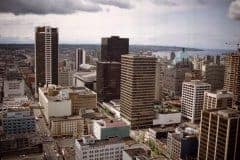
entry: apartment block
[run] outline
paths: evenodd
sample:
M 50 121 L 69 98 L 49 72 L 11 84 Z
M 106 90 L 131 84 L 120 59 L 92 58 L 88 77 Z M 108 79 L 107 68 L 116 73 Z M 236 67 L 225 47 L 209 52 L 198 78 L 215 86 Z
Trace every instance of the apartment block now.
M 195 121 L 199 121 L 201 117 L 201 110 L 203 109 L 204 93 L 206 91 L 211 89 L 211 85 L 198 80 L 193 80 L 190 82 L 184 82 L 182 86 L 182 93 L 181 104 L 181 108 L 182 116 L 185 118 L 189 119 L 193 124 Z
M 239 109 L 240 107 L 240 75 L 240 51 L 239 49 L 236 53 L 232 53 L 227 55 L 225 61 L 225 68 L 224 85 L 224 89 L 228 91 L 233 93 L 234 95 L 234 104 L 237 104 Z
M 228 92 L 224 90 L 220 90 L 218 91 L 205 91 L 204 96 L 204 100 L 203 109 L 212 109 L 216 108 L 214 109 L 227 108 L 232 108 L 233 102 L 232 104 L 233 100 L 233 94 L 230 92 Z

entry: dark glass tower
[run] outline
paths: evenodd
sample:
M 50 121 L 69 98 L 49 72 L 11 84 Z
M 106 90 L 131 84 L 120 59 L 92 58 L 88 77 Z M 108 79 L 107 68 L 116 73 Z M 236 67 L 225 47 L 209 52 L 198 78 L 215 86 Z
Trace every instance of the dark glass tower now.
M 37 94 L 38 87 L 44 86 L 42 85 L 46 84 L 58 84 L 58 29 L 47 26 L 43 26 L 45 27 L 37 27 L 35 31 L 35 90 Z

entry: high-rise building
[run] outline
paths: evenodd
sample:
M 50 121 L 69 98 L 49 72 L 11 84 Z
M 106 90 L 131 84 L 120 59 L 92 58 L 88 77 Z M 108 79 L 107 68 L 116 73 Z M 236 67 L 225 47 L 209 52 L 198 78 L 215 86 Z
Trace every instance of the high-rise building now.
M 173 160 L 196 160 L 198 151 L 198 132 L 196 129 L 188 127 L 184 127 L 180 128 L 176 128 L 175 132 L 171 133 L 172 132 L 168 132 L 167 139 L 167 151 L 169 155 L 169 157 Z
M 181 96 L 182 88 L 182 84 L 185 79 L 185 73 L 193 71 L 192 70 L 192 64 L 188 59 L 184 58 L 180 61 L 180 58 L 175 57 L 174 61 L 176 64 L 169 65 L 165 70 L 164 73 L 163 86 L 163 90 L 164 94 L 172 97 L 179 96 Z
M 181 102 L 182 116 L 186 118 L 191 120 L 192 124 L 193 123 L 196 121 L 200 120 L 201 116 L 201 111 L 203 107 L 204 95 L 204 91 L 210 90 L 211 89 L 211 85 L 198 80 L 193 80 L 190 82 L 184 82 L 182 86 L 182 97 Z
M 240 50 L 238 50 L 237 53 L 233 53 L 226 56 L 225 67 L 224 87 L 224 89 L 228 91 L 233 93 L 234 95 L 234 103 L 238 105 L 238 108 L 240 108 L 239 106 L 240 104 Z
M 210 64 L 206 64 L 202 66 L 203 76 L 203 81 L 207 83 L 211 84 L 211 88 L 213 91 L 218 90 L 223 88 L 224 84 L 224 65 L 219 64 L 215 63 L 208 63 Z
M 155 86 L 155 99 L 156 101 L 160 101 L 163 97 L 163 83 L 164 75 L 164 71 L 167 67 L 168 62 L 167 59 L 165 59 L 161 58 L 157 59 L 156 66 Z
M 129 39 L 127 38 L 121 38 L 118 36 L 113 36 L 109 38 L 102 38 L 101 43 L 101 52 L 100 56 L 99 61 L 112 61 L 121 62 L 121 55 L 130 53 L 129 52 Z
M 107 102 L 113 99 L 119 99 L 120 97 L 120 77 L 121 63 L 120 65 L 121 59 L 121 55 L 126 54 L 128 54 L 129 48 L 129 39 L 127 38 L 121 38 L 117 36 L 113 36 L 109 38 L 102 38 L 101 50 L 101 54 L 100 55 L 99 60 L 97 63 L 97 74 L 96 78 L 97 82 L 97 87 L 98 101 L 101 102 Z
M 198 160 L 204 160 L 208 159 L 215 160 L 239 160 L 240 158 L 240 151 L 239 153 L 240 147 L 240 112 L 232 109 L 210 109 L 208 110 L 204 110 L 202 111 L 200 135 L 200 139 L 198 155 Z
M 37 27 L 35 31 L 35 86 L 36 84 L 35 90 L 37 94 L 38 88 L 44 86 L 44 84 L 58 84 L 58 29 L 47 26 L 43 26 L 45 27 Z
M 120 80 L 121 64 L 118 62 L 97 62 L 97 78 L 96 76 L 97 84 L 97 95 L 98 102 L 107 102 L 113 99 L 119 99 L 120 97 Z
M 75 65 L 76 69 L 75 67 L 76 71 L 79 71 L 80 70 L 80 66 L 81 64 L 85 64 L 86 62 L 86 53 L 84 49 L 80 48 L 78 49 L 76 49 L 76 58 Z
M 131 127 L 135 129 L 138 128 L 143 128 L 152 126 L 153 121 L 154 117 L 153 105 L 155 94 L 155 76 L 156 58 L 148 56 L 140 55 L 128 54 L 130 55 L 122 55 L 121 65 L 121 85 L 120 104 L 120 108 L 121 116 L 130 123 Z
M 205 91 L 204 96 L 204 100 L 203 109 L 212 109 L 217 108 L 215 109 L 228 108 L 232 108 L 233 93 L 222 90 L 218 90 L 220 91 L 213 92 L 209 91 Z

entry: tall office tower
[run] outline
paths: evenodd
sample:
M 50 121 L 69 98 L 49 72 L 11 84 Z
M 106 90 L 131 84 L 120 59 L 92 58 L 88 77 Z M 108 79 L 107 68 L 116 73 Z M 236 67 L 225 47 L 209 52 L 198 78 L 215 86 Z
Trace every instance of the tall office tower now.
M 198 80 L 193 80 L 190 82 L 184 82 L 182 86 L 182 98 L 181 102 L 182 116 L 186 118 L 191 120 L 192 124 L 193 123 L 197 121 L 200 120 L 201 116 L 201 111 L 203 107 L 204 95 L 204 91 L 210 90 L 211 89 L 211 85 L 200 81 Z
M 171 52 L 170 56 L 170 60 L 173 61 L 175 58 L 176 57 L 175 52 Z
M 225 67 L 224 87 L 224 89 L 233 93 L 234 95 L 234 104 L 236 104 L 238 105 L 238 109 L 240 109 L 240 74 L 240 50 L 239 50 L 235 53 L 233 53 L 226 56 Z
M 213 92 L 211 91 L 205 91 L 204 96 L 204 100 L 203 109 L 214 109 L 214 108 L 218 109 L 225 108 L 232 108 L 232 106 L 233 94 L 230 92 L 228 92 L 224 90 L 220 90 L 218 91 Z
M 121 64 L 118 62 L 97 62 L 97 78 L 96 76 L 97 84 L 97 96 L 98 102 L 107 102 L 113 99 L 119 99 L 120 97 L 120 80 Z
M 163 86 L 164 71 L 167 67 L 168 61 L 167 59 L 159 58 L 161 59 L 157 59 L 156 65 L 156 69 L 155 84 L 155 99 L 156 101 L 160 101 L 162 99 L 163 95 L 163 90 L 162 92 Z
M 84 49 L 80 48 L 76 49 L 76 58 L 75 67 L 76 71 L 79 71 L 80 70 L 80 66 L 81 64 L 85 64 L 86 62 L 86 53 Z
M 200 129 L 200 140 L 198 154 L 198 160 L 239 160 L 240 158 L 240 112 L 232 109 L 210 109 L 208 110 L 203 110 L 202 113 Z
M 203 81 L 207 83 L 211 84 L 211 88 L 213 91 L 218 90 L 223 88 L 224 84 L 224 70 L 225 66 L 220 64 L 214 63 L 208 63 L 210 64 L 206 64 L 202 66 L 203 77 Z
M 154 116 L 153 107 L 155 88 L 155 76 L 156 58 L 142 55 L 127 54 L 129 55 L 122 55 L 121 65 L 121 83 L 120 106 L 120 113 L 123 118 L 128 121 L 133 129 L 149 127 L 152 126 Z
M 38 87 L 42 87 L 45 84 L 58 84 L 58 29 L 47 26 L 43 26 L 45 27 L 37 27 L 35 31 L 35 86 L 35 90 L 37 94 L 38 88 Z
M 189 61 L 185 59 L 173 65 L 169 65 L 164 71 L 163 88 L 163 90 L 164 94 L 172 97 L 181 96 L 182 90 L 182 84 L 185 79 L 185 73 L 191 72 L 192 70 L 192 63 Z
M 101 52 L 100 56 L 99 61 L 112 61 L 121 62 L 121 55 L 130 53 L 129 52 L 129 39 L 127 38 L 121 38 L 118 36 L 113 36 L 109 38 L 102 38 L 101 43 Z

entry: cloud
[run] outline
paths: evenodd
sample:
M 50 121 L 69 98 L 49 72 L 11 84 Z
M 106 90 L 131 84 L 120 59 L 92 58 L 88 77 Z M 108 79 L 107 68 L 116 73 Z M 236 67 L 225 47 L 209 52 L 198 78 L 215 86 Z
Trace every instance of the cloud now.
M 0 0 L 0 13 L 12 13 L 16 15 L 27 14 L 38 14 L 42 15 L 47 14 L 69 14 L 74 13 L 79 11 L 88 12 L 98 12 L 103 10 L 102 5 L 106 5 L 113 6 L 120 8 L 128 9 L 132 7 L 132 6 L 128 0 Z
M 149 0 L 154 4 L 155 4 L 159 6 L 167 6 L 171 7 L 184 6 L 197 6 L 202 5 L 217 4 L 222 2 L 224 0 Z
M 240 0 L 236 0 L 234 1 L 230 4 L 229 11 L 229 16 L 234 19 L 239 20 L 240 20 Z
M 109 5 L 117 7 L 123 9 L 129 9 L 133 8 L 133 5 L 128 1 L 130 0 L 91 0 L 92 2 L 103 5 Z

